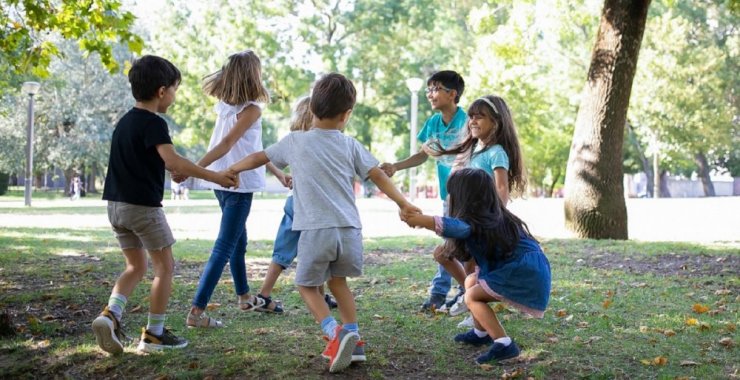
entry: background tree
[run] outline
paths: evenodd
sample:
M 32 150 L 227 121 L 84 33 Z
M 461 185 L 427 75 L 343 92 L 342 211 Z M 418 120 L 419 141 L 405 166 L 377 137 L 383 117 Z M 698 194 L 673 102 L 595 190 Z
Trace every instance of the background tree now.
M 119 62 L 113 57 L 112 45 L 118 43 L 127 46 L 130 51 L 139 52 L 142 46 L 142 39 L 130 31 L 135 18 L 132 13 L 121 9 L 121 3 L 117 0 L 2 0 L 0 4 L 0 95 L 9 87 L 14 89 L 20 80 L 30 75 L 40 77 L 49 76 L 48 67 L 53 58 L 62 54 L 55 40 L 75 40 L 86 54 L 97 53 L 106 68 L 112 73 L 118 69 Z
M 628 105 L 650 1 L 606 0 L 604 5 L 588 74 L 588 78 L 579 109 L 566 173 L 565 188 L 565 206 L 566 226 L 579 237 L 602 239 L 628 239 L 627 215 L 623 192 L 622 145 Z

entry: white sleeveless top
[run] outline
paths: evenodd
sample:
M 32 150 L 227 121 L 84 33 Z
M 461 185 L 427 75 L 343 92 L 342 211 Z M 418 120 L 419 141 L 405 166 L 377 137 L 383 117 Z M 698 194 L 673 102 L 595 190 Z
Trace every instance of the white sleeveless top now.
M 247 130 L 224 156 L 210 164 L 207 168 L 213 171 L 222 171 L 250 154 L 263 150 L 262 137 L 262 121 L 260 116 Z M 213 149 L 227 135 L 237 122 L 237 115 L 250 105 L 255 105 L 262 108 L 261 104 L 254 102 L 249 102 L 245 104 L 233 106 L 220 101 L 215 106 L 217 117 L 215 125 L 210 141 L 208 150 Z M 226 189 L 215 183 L 201 180 L 201 185 L 206 188 L 218 190 L 246 193 L 261 191 L 265 186 L 265 165 L 255 169 L 242 172 L 239 176 L 239 188 Z

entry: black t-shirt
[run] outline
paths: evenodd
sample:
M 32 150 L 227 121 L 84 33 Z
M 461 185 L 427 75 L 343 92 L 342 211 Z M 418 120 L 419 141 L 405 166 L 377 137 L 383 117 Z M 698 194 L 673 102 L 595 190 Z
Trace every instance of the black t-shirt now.
M 157 144 L 172 144 L 166 121 L 155 113 L 139 108 L 133 108 L 118 121 L 113 133 L 108 167 L 103 194 L 103 200 L 116 201 L 145 206 L 160 207 L 163 197 L 165 164 L 156 149 Z

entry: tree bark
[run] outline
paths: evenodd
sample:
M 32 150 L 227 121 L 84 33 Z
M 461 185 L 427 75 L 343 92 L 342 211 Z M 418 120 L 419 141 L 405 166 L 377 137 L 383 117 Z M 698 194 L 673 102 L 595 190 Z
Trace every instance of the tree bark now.
M 671 194 L 669 189 L 668 186 L 668 174 L 667 170 L 662 170 L 660 173 L 659 184 L 660 190 L 659 197 L 662 198 L 671 198 Z
M 710 168 L 705 155 L 701 152 L 695 153 L 694 159 L 698 167 L 698 175 L 702 182 L 704 192 L 705 196 L 710 197 L 716 196 L 715 190 L 709 174 L 710 174 Z
M 645 27 L 650 0 L 605 0 L 587 79 L 578 114 L 566 172 L 565 185 L 565 209 L 566 227 L 582 238 L 607 239 L 628 239 L 627 216 L 623 187 L 622 148 L 627 111 L 641 42 Z

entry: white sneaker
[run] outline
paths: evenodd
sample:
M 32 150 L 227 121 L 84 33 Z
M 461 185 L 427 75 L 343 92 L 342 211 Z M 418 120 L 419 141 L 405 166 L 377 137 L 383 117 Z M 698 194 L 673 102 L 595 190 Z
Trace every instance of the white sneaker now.
M 474 324 L 472 315 L 468 315 L 468 316 L 456 326 L 459 328 L 469 328 L 474 327 Z
M 450 307 L 449 312 L 450 316 L 457 316 L 469 311 L 468 307 L 464 301 L 464 296 L 460 296 L 454 304 Z

